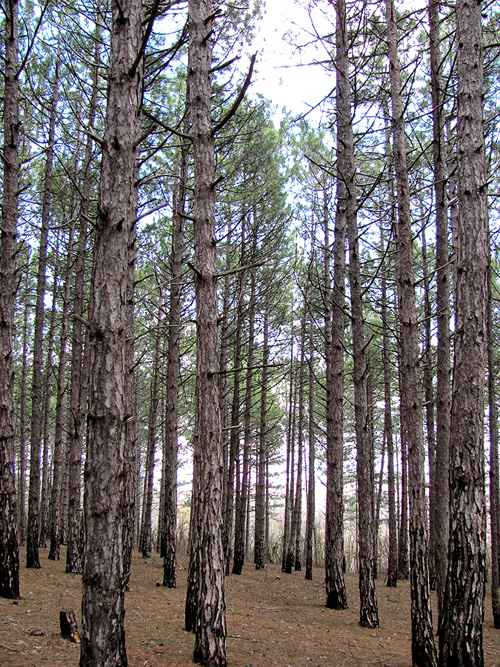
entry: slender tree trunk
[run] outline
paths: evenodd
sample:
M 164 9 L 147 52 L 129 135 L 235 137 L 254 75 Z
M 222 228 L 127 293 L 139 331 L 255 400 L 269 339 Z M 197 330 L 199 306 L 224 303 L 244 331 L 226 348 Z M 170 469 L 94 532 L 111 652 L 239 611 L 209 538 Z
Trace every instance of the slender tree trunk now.
M 298 413 L 297 418 L 298 422 L 297 431 L 297 475 L 296 482 L 295 499 L 293 511 L 293 517 L 295 541 L 294 550 L 294 567 L 296 571 L 301 571 L 302 567 L 302 508 L 304 452 L 304 431 L 303 427 L 304 423 L 304 403 L 305 365 L 306 323 L 306 305 L 304 302 L 301 326 L 301 348 L 299 366 L 298 391 Z
M 308 422 L 308 443 L 309 449 L 308 472 L 307 512 L 305 547 L 306 563 L 305 580 L 312 580 L 313 576 L 314 531 L 315 515 L 315 444 L 314 421 L 314 352 L 313 329 L 313 319 L 310 315 L 308 336 L 309 340 L 308 368 L 309 372 L 308 377 L 308 409 L 309 413 Z
M 57 382 L 57 390 L 54 447 L 53 462 L 53 473 L 51 493 L 51 534 L 49 560 L 59 560 L 60 540 L 60 525 L 61 503 L 62 477 L 64 458 L 63 408 L 66 389 L 66 372 L 67 350 L 69 315 L 69 308 L 71 292 L 71 281 L 74 255 L 73 250 L 74 238 L 74 217 L 72 213 L 68 240 L 67 251 L 66 271 L 64 287 L 61 329 L 59 348 L 59 358 Z
M 178 436 L 178 391 L 180 364 L 180 344 L 182 260 L 184 245 L 184 220 L 183 215 L 186 205 L 186 193 L 188 174 L 188 146 L 184 143 L 181 149 L 181 159 L 177 191 L 174 207 L 172 226 L 171 272 L 169 314 L 167 376 L 166 381 L 167 392 L 166 401 L 165 448 L 164 513 L 164 552 L 163 585 L 173 589 L 176 585 L 177 495 L 177 458 Z M 190 126 L 186 117 L 185 130 Z
M 76 254 L 72 333 L 67 451 L 67 522 L 65 521 L 64 502 L 62 502 L 62 513 L 61 528 L 67 524 L 66 537 L 67 548 L 66 557 L 66 573 L 81 573 L 82 566 L 81 557 L 82 548 L 81 539 L 81 481 L 83 437 L 87 414 L 89 356 L 88 346 L 84 346 L 84 335 L 82 322 L 85 312 L 84 298 L 85 294 L 85 269 L 87 250 L 87 220 L 89 212 L 91 186 L 92 138 L 87 136 L 81 179 L 82 194 L 78 224 L 78 242 Z M 89 109 L 88 132 L 93 133 L 97 102 L 98 86 L 99 35 L 97 33 L 94 53 L 95 63 L 93 70 L 92 90 Z
M 255 506 L 255 568 L 259 570 L 264 569 L 267 559 L 265 544 L 266 504 L 266 487 L 267 433 L 268 371 L 267 366 L 269 362 L 269 309 L 265 307 L 263 318 L 263 346 L 262 361 L 263 365 L 261 383 L 260 418 L 257 475 Z
M 26 428 L 26 399 L 27 377 L 28 353 L 28 319 L 30 307 L 29 301 L 30 259 L 28 254 L 26 269 L 26 279 L 24 295 L 23 347 L 23 355 L 21 375 L 20 408 L 19 433 L 19 468 L 18 491 L 18 524 L 19 544 L 24 546 L 26 539 Z
M 240 430 L 239 426 L 240 414 L 240 380 L 242 324 L 243 320 L 243 287 L 244 275 L 242 271 L 238 278 L 236 294 L 237 306 L 235 330 L 234 359 L 234 369 L 233 390 L 231 410 L 231 424 L 229 448 L 229 457 L 227 477 L 225 488 L 224 527 L 224 542 L 226 570 L 229 575 L 233 549 L 233 519 L 235 495 L 235 485 L 236 467 L 239 454 L 239 446 Z M 241 236 L 241 264 L 244 265 L 245 229 L 245 220 L 243 220 Z
M 163 299 L 160 291 L 158 306 L 155 351 L 151 389 L 146 464 L 144 483 L 143 505 L 141 529 L 139 548 L 142 554 L 143 558 L 150 558 L 152 550 L 152 518 L 153 484 L 156 444 L 157 419 L 159 400 L 159 394 L 158 390 L 160 358 L 162 334 L 162 321 Z
M 347 609 L 347 599 L 344 576 L 343 489 L 343 397 L 344 375 L 344 336 L 345 272 L 345 219 L 336 214 L 333 249 L 334 265 L 334 282 L 332 291 L 330 272 L 330 247 L 328 231 L 328 213 L 326 193 L 324 188 L 324 208 L 325 260 L 324 275 L 325 289 L 326 400 L 327 476 L 325 538 L 325 565 L 326 607 L 340 610 Z
M 57 295 L 59 288 L 59 253 L 57 249 L 55 260 L 55 266 L 53 279 L 52 302 L 50 320 L 48 331 L 47 355 L 44 373 L 43 406 L 43 414 L 44 418 L 43 431 L 42 476 L 40 510 L 40 525 L 39 548 L 47 548 L 49 502 L 48 504 L 49 490 L 49 481 L 51 474 L 49 459 L 51 438 L 50 433 L 51 401 L 53 373 L 54 368 L 53 363 L 54 342 L 55 330 L 55 322 L 57 306 Z
M 282 560 L 281 568 L 283 572 L 287 572 L 287 559 L 291 528 L 291 488 L 293 477 L 293 466 L 292 462 L 293 440 L 292 431 L 294 406 L 294 385 L 293 378 L 294 340 L 292 331 L 292 337 L 290 349 L 290 375 L 288 405 L 288 417 L 286 441 L 286 471 L 285 494 L 284 521 L 283 539 Z
M 490 459 L 490 517 L 491 539 L 491 589 L 493 620 L 495 629 L 500 629 L 500 574 L 499 570 L 500 556 L 500 500 L 499 477 L 498 428 L 498 411 L 496 402 L 495 379 L 493 352 L 493 329 L 492 314 L 491 249 L 490 251 L 488 277 L 488 288 L 487 333 L 488 388 L 489 421 Z
M 124 628 L 124 592 L 126 584 L 123 569 L 123 502 L 125 463 L 127 410 L 127 346 L 130 286 L 130 244 L 137 206 L 137 140 L 140 134 L 140 111 L 142 84 L 140 64 L 133 65 L 142 40 L 143 6 L 141 0 L 124 0 L 113 7 L 107 105 L 100 180 L 100 191 L 95 242 L 89 334 L 91 369 L 85 496 L 85 544 L 83 556 L 82 635 L 80 667 L 123 667 L 127 665 Z
M 383 336 L 383 365 L 384 387 L 384 434 L 387 445 L 388 461 L 388 502 L 389 524 L 389 547 L 387 577 L 387 587 L 397 587 L 398 572 L 397 553 L 397 516 L 395 496 L 394 451 L 392 412 L 390 350 L 387 304 L 386 268 L 384 262 L 382 266 L 381 287 L 382 320 Z M 384 236 L 381 228 L 382 249 L 384 249 Z
M 423 442 L 422 406 L 419 370 L 419 357 L 412 238 L 408 176 L 406 157 L 405 134 L 399 60 L 397 48 L 397 26 L 393 0 L 386 0 L 386 12 L 388 32 L 388 49 L 392 105 L 392 125 L 398 201 L 398 242 L 397 259 L 399 298 L 399 315 L 401 323 L 402 356 L 404 384 L 404 409 L 402 414 L 407 424 L 409 463 L 410 544 L 410 570 L 412 625 L 412 659 L 415 667 L 436 667 L 437 661 L 430 603 L 427 538 L 425 481 L 424 476 L 425 460 Z
M 245 519 L 247 515 L 247 503 L 249 495 L 249 486 L 248 481 L 250 458 L 251 418 L 254 346 L 256 290 L 256 281 L 255 270 L 253 270 L 251 277 L 250 299 L 249 306 L 249 331 L 247 365 L 248 366 L 246 379 L 245 394 L 244 433 L 243 459 L 241 492 L 236 505 L 235 528 L 234 556 L 232 574 L 241 574 L 245 556 Z
M 40 568 L 38 545 L 40 525 L 40 481 L 42 429 L 42 377 L 43 353 L 44 302 L 46 283 L 47 249 L 48 243 L 52 187 L 52 183 L 57 96 L 59 69 L 59 63 L 56 62 L 54 82 L 52 94 L 43 191 L 41 229 L 37 278 L 37 288 L 32 373 L 32 406 L 29 489 L 26 563 L 27 568 Z
M 424 316 L 425 320 L 424 329 L 424 351 L 423 356 L 424 360 L 423 379 L 425 403 L 426 428 L 428 451 L 429 484 L 429 576 L 431 589 L 436 590 L 436 543 L 437 537 L 435 524 L 436 520 L 436 500 L 439 495 L 436 485 L 436 436 L 434 412 L 433 365 L 431 338 L 431 320 L 432 314 L 431 310 L 430 295 L 425 228 L 422 228 L 422 265 L 424 292 Z
M 18 99 L 19 91 L 18 68 L 18 1 L 10 0 L 6 3 L 5 22 L 3 137 L 3 184 L 0 243 L 0 597 L 12 599 L 19 599 L 19 557 L 17 533 L 14 432 L 14 396 L 13 333 L 16 284 L 16 249 L 19 185 L 19 110 Z
M 336 98 L 337 122 L 337 217 L 345 221 L 349 244 L 349 280 L 351 300 L 351 323 L 353 346 L 355 423 L 357 451 L 357 475 L 359 520 L 359 534 L 358 538 L 359 556 L 360 622 L 361 627 L 379 627 L 374 577 L 373 503 L 374 491 L 373 485 L 372 446 L 370 439 L 368 402 L 368 380 L 362 299 L 362 289 L 356 213 L 356 191 L 350 84 L 349 77 L 348 42 L 345 0 L 336 0 L 337 23 L 336 42 L 337 46 L 336 65 L 337 77 Z
M 287 485 L 288 493 L 288 498 L 285 504 L 287 531 L 287 539 L 285 543 L 284 558 L 284 572 L 288 574 L 292 573 L 294 557 L 295 531 L 296 527 L 294 511 L 295 489 L 295 447 L 297 420 L 298 384 L 293 355 L 291 355 L 291 372 L 289 427 L 289 442 L 287 446 L 289 461 L 287 465 L 287 471 L 289 478 Z
M 441 617 L 446 579 L 449 531 L 449 487 L 448 483 L 449 471 L 450 407 L 450 329 L 449 325 L 450 313 L 450 285 L 448 223 L 446 204 L 446 172 L 442 72 L 442 60 L 440 50 L 440 37 L 439 0 L 429 0 L 428 8 L 429 22 L 432 109 L 433 117 L 433 150 L 434 194 L 436 217 L 436 282 L 437 336 L 436 437 L 435 487 L 435 503 L 434 522 L 435 534 L 434 551 L 437 595 L 438 599 L 438 618 Z
M 440 662 L 443 667 L 480 667 L 484 664 L 482 631 L 484 612 L 486 522 L 484 490 L 484 376 L 485 366 L 487 309 L 488 237 L 487 181 L 485 158 L 483 116 L 483 69 L 481 4 L 457 0 L 458 87 L 458 122 L 457 145 L 458 197 L 456 317 L 450 448 L 450 535 L 448 570 L 440 630 Z
M 214 140 L 211 121 L 211 94 L 210 69 L 212 64 L 211 41 L 213 7 L 211 0 L 188 0 L 189 43 L 188 64 L 190 114 L 194 152 L 194 228 L 197 349 L 195 426 L 194 447 L 200 463 L 195 468 L 194 490 L 197 495 L 196 524 L 192 554 L 197 584 L 196 634 L 193 660 L 209 667 L 226 667 L 226 632 L 225 609 L 224 554 L 222 539 L 222 452 L 218 376 L 218 352 L 216 262 L 216 245 L 214 233 L 215 214 L 214 161 Z

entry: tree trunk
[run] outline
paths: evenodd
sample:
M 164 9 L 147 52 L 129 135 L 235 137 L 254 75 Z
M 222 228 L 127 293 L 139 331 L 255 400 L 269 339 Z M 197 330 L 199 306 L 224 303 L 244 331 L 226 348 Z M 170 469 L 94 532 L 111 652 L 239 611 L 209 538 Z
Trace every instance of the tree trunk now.
M 67 258 L 63 300 L 63 304 L 59 351 L 59 360 L 58 371 L 54 445 L 53 464 L 53 473 L 51 493 L 51 534 L 49 560 L 59 560 L 60 540 L 60 524 L 62 477 L 64 458 L 63 408 L 66 389 L 66 369 L 69 314 L 69 308 L 71 292 L 71 281 L 73 264 L 74 222 L 74 216 L 72 211 L 67 248 Z
M 172 225 L 171 273 L 169 315 L 167 373 L 166 382 L 166 404 L 165 449 L 164 455 L 165 461 L 163 528 L 164 550 L 163 585 L 173 589 L 176 585 L 177 493 L 177 459 L 178 437 L 178 391 L 180 364 L 181 291 L 182 285 L 182 259 L 184 247 L 184 220 L 183 215 L 186 205 L 186 193 L 188 173 L 188 144 L 183 144 L 181 148 L 181 159 L 178 185 L 176 189 Z M 185 131 L 190 127 L 186 116 Z
M 344 563 L 343 504 L 343 397 L 344 375 L 344 330 L 345 278 L 345 219 L 336 214 L 333 249 L 334 267 L 334 282 L 332 291 L 330 272 L 330 247 L 328 229 L 328 207 L 326 193 L 326 186 L 323 187 L 324 207 L 323 213 L 325 244 L 324 286 L 325 300 L 326 413 L 327 482 L 326 497 L 325 541 L 325 565 L 326 607 L 340 610 L 347 609 L 347 599 L 343 568 Z
M 266 500 L 266 483 L 267 439 L 266 435 L 267 427 L 268 376 L 269 350 L 269 311 L 267 305 L 264 310 L 263 335 L 262 372 L 261 385 L 260 418 L 257 475 L 255 506 L 255 552 L 254 557 L 256 570 L 264 569 L 267 559 L 265 544 Z
M 428 564 L 425 480 L 424 476 L 425 460 L 423 441 L 422 405 L 419 369 L 419 357 L 416 304 L 409 189 L 399 59 L 397 48 L 397 26 L 393 0 L 386 0 L 386 13 L 388 32 L 388 51 L 391 88 L 393 141 L 397 186 L 398 210 L 398 237 L 397 264 L 404 387 L 404 409 L 402 415 L 407 423 L 409 467 L 410 547 L 410 567 L 412 634 L 412 659 L 415 667 L 436 667 L 437 661 L 431 614 Z
M 245 392 L 244 433 L 243 458 L 241 492 L 236 505 L 235 526 L 234 556 L 232 574 L 241 575 L 245 556 L 245 520 L 249 520 L 246 513 L 249 493 L 249 487 L 248 480 L 250 460 L 251 418 L 254 346 L 256 290 L 255 268 L 251 275 L 251 282 L 249 307 L 249 331 L 247 365 L 247 370 Z
M 26 539 L 26 427 L 26 399 L 27 377 L 28 355 L 28 320 L 30 308 L 29 299 L 30 263 L 30 257 L 28 253 L 26 268 L 26 279 L 24 295 L 23 345 L 23 352 L 21 376 L 19 432 L 19 468 L 18 491 L 18 524 L 19 544 L 24 546 Z
M 85 494 L 85 544 L 83 557 L 82 636 L 80 667 L 122 667 L 127 665 L 124 629 L 124 592 L 126 584 L 123 569 L 123 501 L 127 420 L 132 416 L 127 413 L 127 346 L 130 286 L 130 243 L 136 215 L 137 141 L 140 134 L 140 109 L 142 89 L 142 71 L 133 65 L 142 40 L 143 5 L 139 0 L 122 0 L 121 4 L 113 6 L 107 105 L 100 179 L 100 191 L 95 241 L 89 333 L 91 372 Z
M 193 535 L 194 541 L 191 557 L 196 566 L 197 596 L 195 648 L 193 660 L 209 667 L 226 667 L 226 642 L 224 556 L 222 537 L 222 452 L 218 376 L 218 326 L 216 268 L 214 161 L 214 140 L 211 121 L 211 94 L 210 71 L 212 62 L 211 41 L 213 7 L 211 0 L 188 0 L 189 43 L 188 63 L 190 119 L 194 151 L 194 228 L 196 319 L 197 343 L 195 427 L 194 447 L 200 463 L 195 468 L 194 490 L 197 495 L 196 528 Z
M 52 301 L 50 320 L 47 338 L 48 338 L 46 363 L 44 371 L 43 408 L 44 423 L 43 428 L 42 480 L 41 489 L 39 548 L 47 548 L 49 501 L 49 480 L 51 473 L 49 461 L 50 447 L 50 428 L 51 406 L 52 382 L 54 369 L 53 364 L 54 341 L 55 331 L 55 321 L 57 306 L 57 295 L 59 287 L 59 253 L 57 248 L 55 259 L 55 264 L 53 280 Z M 50 458 L 53 460 L 53 453 Z
M 490 516 L 491 538 L 491 592 L 494 629 L 500 629 L 500 574 L 499 570 L 500 556 L 500 500 L 499 477 L 498 428 L 498 411 L 496 402 L 493 336 L 492 307 L 492 284 L 491 249 L 490 251 L 488 277 L 487 341 L 488 385 L 489 423 L 490 457 Z
M 4 91 L 3 128 L 3 190 L 1 216 L 0 255 L 0 534 L 0 597 L 12 599 L 19 599 L 19 557 L 17 533 L 14 432 L 14 395 L 13 334 L 16 285 L 16 248 L 19 188 L 19 157 L 18 153 L 19 131 L 19 110 L 18 99 L 19 91 L 18 68 L 18 1 L 10 0 L 5 15 Z
M 441 615 L 446 578 L 448 550 L 449 522 L 449 449 L 450 427 L 450 315 L 450 285 L 448 223 L 445 192 L 446 174 L 442 72 L 442 60 L 440 50 L 440 35 L 439 0 L 429 0 L 428 10 L 429 16 L 429 24 L 432 108 L 433 118 L 433 153 L 434 191 L 436 222 L 436 295 L 437 317 L 437 366 L 436 413 L 435 509 L 434 516 L 435 539 L 434 550 L 437 594 L 438 600 L 438 619 Z
M 458 123 L 457 146 L 458 195 L 456 317 L 450 448 L 450 537 L 448 570 L 440 630 L 440 662 L 443 667 L 481 667 L 484 663 L 482 640 L 484 608 L 486 525 L 484 488 L 484 373 L 485 369 L 488 242 L 487 178 L 485 160 L 483 116 L 483 70 L 481 4 L 457 0 L 458 87 Z
M 434 411 L 433 366 L 433 360 L 431 340 L 431 311 L 430 294 L 425 227 L 422 227 L 422 264 L 424 295 L 424 347 L 423 356 L 424 360 L 423 379 L 425 402 L 425 408 L 428 458 L 429 476 L 429 575 L 431 590 L 436 590 L 436 543 L 437 537 L 435 524 L 436 520 L 436 500 L 439 495 L 436 485 L 436 437 Z
M 156 444 L 157 419 L 159 400 L 158 383 L 159 385 L 159 370 L 162 335 L 162 322 L 163 300 L 162 295 L 160 290 L 158 305 L 155 350 L 150 397 L 150 404 L 146 461 L 144 484 L 143 505 L 141 529 L 139 548 L 142 554 L 143 558 L 150 558 L 152 550 L 152 518 L 153 484 Z
M 301 348 L 299 366 L 298 391 L 297 440 L 297 473 L 293 517 L 295 541 L 294 550 L 294 567 L 296 571 L 301 571 L 302 567 L 302 504 L 303 486 L 304 446 L 303 437 L 304 411 L 305 357 L 306 327 L 306 305 L 304 302 L 301 326 Z
M 83 435 L 87 416 L 89 347 L 84 345 L 84 337 L 82 319 L 85 313 L 84 299 L 85 295 L 85 269 L 87 250 L 87 220 L 89 212 L 91 185 L 92 140 L 89 133 L 86 141 L 85 154 L 81 177 L 82 194 L 78 224 L 79 232 L 75 266 L 75 280 L 73 302 L 73 312 L 68 423 L 67 458 L 67 487 L 66 573 L 82 573 L 81 553 L 82 549 L 81 538 L 81 482 Z M 89 109 L 88 132 L 92 134 L 95 119 L 98 89 L 99 34 L 97 31 L 94 52 L 94 65 L 92 75 L 92 89 Z M 64 502 L 61 525 L 64 525 Z
M 305 580 L 312 580 L 313 576 L 314 531 L 315 515 L 315 445 L 314 422 L 314 351 L 313 328 L 313 319 L 310 314 L 309 327 L 309 354 L 308 365 L 309 369 L 308 386 L 308 409 L 309 413 L 308 422 L 308 443 L 309 449 L 308 472 L 307 512 L 305 547 L 306 563 Z
M 42 431 L 43 427 L 42 418 L 42 398 L 43 337 L 44 319 L 44 302 L 46 283 L 47 252 L 52 191 L 52 183 L 57 96 L 59 69 L 59 63 L 56 62 L 52 94 L 43 190 L 41 229 L 37 278 L 37 286 L 32 373 L 32 406 L 29 489 L 26 564 L 27 568 L 40 568 L 39 555 L 40 503 L 40 480 Z
M 394 451 L 392 412 L 390 350 L 387 305 L 386 268 L 385 260 L 382 266 L 381 291 L 383 342 L 383 365 L 384 387 L 384 433 L 387 446 L 388 460 L 388 502 L 389 524 L 389 546 L 387 576 L 387 587 L 397 587 L 398 572 L 397 553 L 397 516 L 395 496 Z M 384 236 L 381 228 L 381 240 L 382 250 L 384 250 Z

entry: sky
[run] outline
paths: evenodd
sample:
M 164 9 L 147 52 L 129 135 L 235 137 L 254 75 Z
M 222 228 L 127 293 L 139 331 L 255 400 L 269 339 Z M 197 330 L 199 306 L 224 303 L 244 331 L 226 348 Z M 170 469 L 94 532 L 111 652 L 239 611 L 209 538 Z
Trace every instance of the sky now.
M 311 21 L 306 10 L 293 0 L 267 0 L 265 15 L 257 27 L 258 32 L 250 51 L 258 51 L 256 70 L 251 89 L 251 94 L 259 92 L 277 104 L 277 119 L 281 114 L 281 109 L 285 107 L 294 114 L 299 115 L 307 112 L 321 101 L 334 88 L 334 76 L 319 65 L 309 65 L 316 60 L 323 59 L 328 55 L 321 46 L 307 46 L 299 54 L 295 44 L 303 44 L 312 40 L 312 30 Z M 332 30 L 322 13 L 316 12 L 314 20 L 319 30 Z M 319 109 L 310 114 L 310 120 L 318 122 L 322 114 Z M 323 7 L 328 7 L 327 3 L 323 3 Z

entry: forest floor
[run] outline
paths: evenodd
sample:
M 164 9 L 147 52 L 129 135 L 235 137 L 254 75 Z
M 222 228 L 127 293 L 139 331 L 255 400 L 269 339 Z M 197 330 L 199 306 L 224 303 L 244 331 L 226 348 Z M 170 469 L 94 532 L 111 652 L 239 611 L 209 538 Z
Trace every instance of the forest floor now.
M 315 569 L 313 581 L 305 581 L 303 571 L 284 576 L 277 566 L 268 566 L 266 570 L 257 572 L 249 562 L 241 576 L 228 576 L 226 586 L 227 610 L 227 652 L 229 667 L 357 667 L 365 665 L 379 665 L 383 667 L 411 667 L 409 582 L 401 582 L 397 589 L 386 589 L 382 578 L 378 582 L 377 593 L 379 606 L 380 628 L 373 631 L 358 627 L 358 606 L 357 575 L 347 574 L 349 610 L 340 612 L 324 608 L 323 569 Z M 14 602 L 0 599 L 0 667 L 78 667 L 80 646 L 61 638 L 59 628 L 59 609 L 71 607 L 81 623 L 81 580 L 79 576 L 64 574 L 65 553 L 59 562 L 47 561 L 47 550 L 40 550 L 41 570 L 21 569 L 21 600 Z M 185 562 L 181 562 L 178 573 L 178 587 L 174 590 L 155 585 L 162 580 L 162 562 L 158 555 L 146 560 L 135 554 L 132 571 L 131 589 L 126 595 L 126 636 L 129 667 L 192 667 L 193 636 L 182 629 L 186 586 Z M 485 667 L 500 667 L 500 632 L 493 629 L 491 613 L 491 599 L 487 596 L 484 632 Z M 25 553 L 22 549 L 20 562 L 24 564 Z

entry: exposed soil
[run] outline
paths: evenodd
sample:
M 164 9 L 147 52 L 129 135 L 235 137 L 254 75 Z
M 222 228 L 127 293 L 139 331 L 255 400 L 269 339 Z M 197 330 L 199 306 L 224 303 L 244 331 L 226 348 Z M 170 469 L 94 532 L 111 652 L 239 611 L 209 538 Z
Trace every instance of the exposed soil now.
M 347 576 L 349 609 L 341 613 L 324 608 L 323 570 L 316 569 L 314 582 L 306 581 L 302 572 L 284 576 L 277 566 L 269 566 L 266 571 L 256 572 L 249 563 L 240 577 L 232 575 L 227 580 L 227 652 L 230 667 L 353 667 L 363 665 L 411 667 L 409 587 L 408 582 L 402 582 L 397 589 L 387 589 L 380 578 L 378 585 L 380 628 L 375 631 L 358 627 L 357 577 L 353 573 Z M 64 556 L 56 563 L 47 560 L 47 550 L 41 550 L 42 570 L 21 570 L 22 599 L 16 602 L 0 599 L 0 666 L 8 667 L 78 667 L 79 646 L 61 638 L 59 628 L 59 609 L 73 607 L 80 624 L 81 577 L 64 574 Z M 185 567 L 179 567 L 178 588 L 173 590 L 155 586 L 162 581 L 162 560 L 157 556 L 145 561 L 138 554 L 134 558 L 130 591 L 126 596 L 126 631 L 128 659 L 130 667 L 190 667 L 194 640 L 183 628 L 186 575 Z M 493 629 L 489 596 L 486 601 L 484 644 L 486 667 L 500 667 L 500 632 Z

